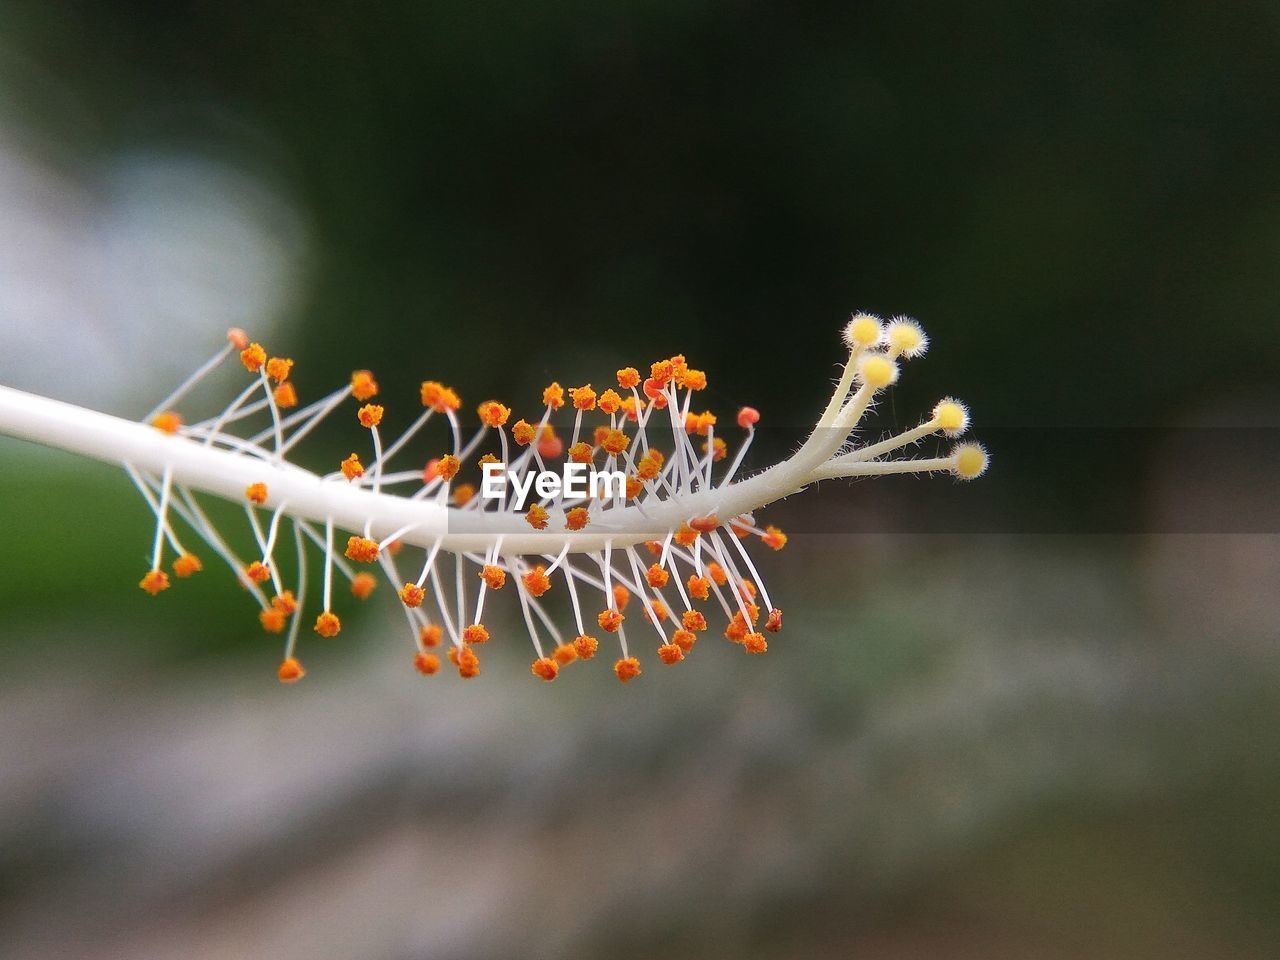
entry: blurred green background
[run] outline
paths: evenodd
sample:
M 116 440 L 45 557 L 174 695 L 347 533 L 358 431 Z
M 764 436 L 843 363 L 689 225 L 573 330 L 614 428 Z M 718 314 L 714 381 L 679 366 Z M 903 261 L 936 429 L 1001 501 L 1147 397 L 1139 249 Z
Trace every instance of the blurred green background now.
M 762 565 L 788 626 L 763 660 L 709 639 L 687 663 L 620 689 L 600 663 L 536 685 L 520 643 L 493 650 L 478 682 L 413 675 L 398 614 L 383 596 L 329 645 L 303 639 L 309 677 L 285 691 L 273 679 L 278 651 L 220 570 L 151 601 L 135 588 L 151 541 L 146 509 L 116 470 L 2 439 L 0 446 L 0 884 L 0 953 L 14 957 L 818 957 L 1271 958 L 1280 950 L 1279 512 L 1274 501 L 1280 401 L 1280 11 L 1274 3 L 597 3 L 169 4 L 0 2 L 0 382 L 139 417 L 239 323 L 294 359 L 304 400 L 368 366 L 383 384 L 391 423 L 407 423 L 420 379 L 452 382 L 469 403 L 497 395 L 527 415 L 546 381 L 605 383 L 614 369 L 682 351 L 710 374 L 713 409 L 752 403 L 766 414 L 759 463 L 786 455 L 820 410 L 842 354 L 837 330 L 852 309 L 919 316 L 935 346 L 907 369 L 871 432 L 907 427 L 942 394 L 966 399 L 995 460 L 977 485 L 910 478 L 824 486 L 769 513 L 796 536 Z M 357 434 L 333 429 L 306 454 L 325 464 Z

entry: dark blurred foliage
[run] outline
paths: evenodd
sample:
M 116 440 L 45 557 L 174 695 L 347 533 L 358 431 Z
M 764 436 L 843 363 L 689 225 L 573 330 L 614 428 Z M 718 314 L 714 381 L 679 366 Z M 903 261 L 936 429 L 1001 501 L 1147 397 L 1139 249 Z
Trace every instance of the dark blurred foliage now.
M 244 132 L 216 119 L 223 110 L 271 133 L 273 158 L 312 218 L 319 237 L 298 355 L 337 377 L 354 357 L 409 387 L 425 374 L 453 378 L 473 397 L 496 392 L 529 400 L 545 377 L 589 375 L 577 346 L 602 343 L 620 361 L 640 362 L 681 349 L 710 370 L 729 404 L 750 399 L 780 422 L 807 422 L 837 357 L 834 328 L 853 307 L 923 318 L 939 347 L 902 390 L 911 402 L 954 390 L 973 403 L 979 425 L 1164 424 L 1190 394 L 1275 379 L 1280 366 L 1275 265 L 1280 249 L 1280 90 L 1275 69 L 1280 18 L 1273 3 L 681 3 L 383 3 L 365 8 L 323 3 L 4 3 L 7 30 L 50 70 L 78 82 L 98 124 L 60 133 L 93 150 L 144 135 L 234 149 Z M 1031 450 L 1003 470 L 1048 470 L 1047 458 Z M 170 116 L 139 107 L 171 103 Z

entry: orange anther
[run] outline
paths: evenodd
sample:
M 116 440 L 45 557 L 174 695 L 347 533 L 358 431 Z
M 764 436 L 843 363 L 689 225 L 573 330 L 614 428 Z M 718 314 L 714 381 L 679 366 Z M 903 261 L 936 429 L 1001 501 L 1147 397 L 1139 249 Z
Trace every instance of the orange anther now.
M 622 398 L 617 392 L 610 388 L 601 393 L 598 400 L 598 408 L 604 413 L 612 416 L 621 408 Z
M 268 378 L 278 383 L 282 383 L 288 379 L 294 362 L 292 359 L 273 357 L 266 362 L 266 370 Z
M 781 630 L 782 624 L 782 611 L 778 608 L 774 608 L 770 610 L 766 621 L 765 628 L 768 632 L 777 633 Z
M 275 402 L 278 407 L 284 409 L 289 409 L 298 405 L 298 397 L 296 389 L 290 381 L 277 386 L 273 392 Z
M 526 520 L 530 526 L 537 530 L 542 530 L 546 528 L 548 524 L 549 516 L 548 512 L 540 505 L 534 504 L 528 510 L 525 515 Z
M 599 447 L 603 445 L 610 432 L 610 427 L 601 425 L 594 428 L 593 433 L 593 439 L 595 446 Z
M 364 469 L 357 454 L 353 452 L 346 459 L 341 462 L 340 468 L 343 475 L 349 482 L 364 476 Z
M 283 632 L 287 622 L 287 615 L 282 611 L 273 607 L 260 611 L 259 616 L 260 623 L 266 632 L 277 634 Z
M 628 588 L 621 584 L 614 584 L 612 588 L 612 594 L 614 601 L 614 608 L 619 611 L 625 611 L 630 601 L 631 594 Z
M 677 384 L 682 388 L 694 391 L 700 391 L 706 388 L 707 384 L 707 378 L 705 372 L 686 367 L 681 371 L 677 377 Z
M 767 642 L 762 633 L 754 632 L 747 635 L 743 640 L 743 646 L 747 653 L 752 654 L 762 654 L 767 652 L 768 646 Z
M 591 445 L 580 441 L 569 448 L 569 458 L 571 462 L 578 463 L 589 464 L 593 462 L 593 453 Z
M 573 531 L 577 531 L 581 530 L 587 526 L 589 522 L 589 512 L 587 508 L 583 507 L 575 507 L 566 512 L 565 523 L 566 529 Z
M 703 443 L 702 450 L 704 454 L 710 452 L 714 449 L 712 458 L 713 462 L 719 462 L 726 458 L 727 452 L 727 443 L 720 437 L 716 437 L 709 443 Z
M 243 364 L 250 372 L 257 373 L 266 361 L 267 357 L 265 350 L 260 344 L 252 343 L 241 350 L 240 357 Z
M 560 666 L 564 666 L 578 659 L 578 655 L 574 646 L 572 643 L 565 643 L 557 646 L 553 653 L 553 657 Z
M 422 405 L 430 408 L 439 413 L 458 410 L 461 405 L 461 400 L 454 390 L 436 381 L 423 381 L 420 394 Z
M 697 414 L 691 412 L 684 415 L 684 428 L 685 432 L 691 434 L 697 431 L 698 427 L 699 419 Z
M 633 367 L 625 367 L 616 372 L 617 381 L 620 387 L 627 390 L 633 389 L 640 384 L 640 375 L 638 370 Z
M 195 554 L 185 553 L 175 559 L 173 563 L 173 571 L 176 576 L 180 578 L 187 578 L 204 569 L 201 561 Z
M 498 566 L 485 564 L 479 574 L 479 575 L 485 582 L 488 588 L 492 590 L 499 590 L 505 585 L 506 579 L 506 572 Z
M 442 641 L 443 635 L 442 629 L 439 625 L 433 624 L 428 624 L 421 627 L 419 634 L 419 640 L 421 645 L 428 648 L 434 648 L 439 646 Z
M 652 363 L 650 373 L 651 380 L 655 381 L 661 386 L 665 386 L 673 377 L 675 370 L 675 366 L 672 360 L 665 360 Z
M 590 411 L 596 409 L 597 399 L 596 394 L 589 383 L 581 387 L 570 388 L 568 392 L 576 409 L 583 411 Z
M 183 423 L 181 416 L 177 413 L 172 411 L 167 411 L 159 414 L 154 417 L 151 422 L 152 426 L 164 433 L 171 434 L 176 434 Z
M 297 601 L 292 591 L 286 590 L 271 599 L 271 603 L 272 607 L 288 616 L 295 612 L 298 606 Z
M 788 537 L 782 530 L 775 526 L 767 526 L 764 534 L 761 538 L 763 543 L 776 551 L 782 550 L 786 545 L 788 541 Z
M 539 597 L 545 594 L 551 587 L 551 581 L 546 572 L 545 566 L 539 564 L 521 578 L 525 588 L 532 596 Z
M 668 582 L 670 576 L 668 572 L 656 563 L 654 563 L 647 569 L 646 578 L 651 587 L 658 588 L 664 587 Z
M 727 626 L 724 632 L 724 636 L 728 639 L 734 642 L 742 642 L 749 631 L 740 611 L 734 614 L 734 616 Z
M 585 660 L 589 660 L 593 658 L 598 648 L 598 640 L 592 636 L 586 635 L 578 635 L 573 642 L 573 648 L 579 659 Z
M 641 671 L 639 661 L 633 657 L 628 657 L 617 661 L 614 666 L 614 671 L 616 675 L 621 682 L 626 683 L 640 675 Z
M 650 609 L 645 609 L 645 616 L 648 621 L 661 623 L 665 621 L 669 614 L 665 603 L 658 599 L 654 599 L 650 601 L 651 614 Z
M 711 429 L 717 422 L 716 416 L 709 411 L 704 411 L 697 415 L 696 432 L 703 437 L 708 436 Z
M 696 637 L 694 633 L 688 629 L 676 630 L 672 638 L 672 643 L 674 644 L 686 654 L 692 649 L 696 642 Z
M 268 489 L 266 484 L 261 482 L 256 482 L 248 486 L 245 491 L 245 495 L 248 500 L 256 505 L 261 505 L 266 501 L 268 494 Z
M 636 400 L 635 395 L 626 397 L 622 402 L 620 408 L 630 421 L 637 421 L 639 416 L 639 411 Z
M 744 406 L 737 412 L 737 424 L 743 429 L 749 429 L 759 423 L 760 419 L 760 412 L 751 406 Z
M 650 481 L 658 477 L 661 470 L 661 462 L 652 456 L 653 452 L 651 449 L 650 453 L 643 456 L 637 464 L 637 474 L 640 480 L 645 481 Z
M 693 519 L 689 521 L 689 526 L 700 533 L 709 533 L 714 530 L 719 526 L 719 521 L 714 513 L 705 517 Z
M 227 332 L 227 340 L 236 350 L 241 351 L 245 350 L 249 345 L 250 341 L 246 332 L 240 328 L 230 328 Z
M 511 412 L 510 408 L 494 400 L 483 402 L 477 409 L 480 419 L 485 426 L 496 429 L 504 425 L 507 421 Z
M 670 665 L 684 660 L 684 652 L 682 648 L 674 643 L 668 643 L 660 646 L 657 651 L 660 658 L 664 664 Z
M 700 632 L 707 630 L 707 623 L 705 617 L 701 612 L 694 610 L 686 610 L 682 616 L 682 625 L 686 631 L 695 631 Z
M 248 578 L 255 583 L 262 583 L 270 579 L 270 570 L 268 566 L 259 561 L 253 561 L 248 566 L 245 571 Z
M 439 458 L 433 458 L 428 461 L 424 467 L 422 476 L 423 484 L 425 485 L 429 484 L 439 476 Z
M 322 637 L 329 638 L 336 636 L 341 631 L 341 623 L 337 615 L 330 611 L 325 611 L 318 615 L 313 630 Z
M 145 574 L 138 584 L 140 588 L 153 596 L 164 590 L 169 588 L 170 584 L 168 576 L 162 570 L 154 569 Z
M 380 389 L 370 370 L 356 370 L 351 374 L 351 391 L 353 396 L 357 401 L 364 402 L 377 395 Z
M 644 546 L 650 554 L 656 557 L 662 556 L 663 548 L 663 543 L 660 541 L 654 540 L 644 541 Z
M 666 408 L 668 401 L 665 391 L 665 383 L 656 379 L 651 378 L 645 380 L 642 388 L 645 395 L 651 402 L 655 408 L 660 410 Z
M 305 671 L 300 662 L 296 658 L 288 657 L 283 660 L 279 666 L 277 671 L 277 675 L 280 682 L 286 684 L 290 684 L 295 682 L 305 676 Z
M 463 635 L 464 643 L 477 645 L 485 643 L 490 639 L 490 635 L 486 628 L 480 623 L 475 623 L 464 628 Z
M 597 620 L 599 626 L 608 633 L 615 633 L 625 619 L 624 615 L 615 610 L 604 610 L 598 615 Z
M 639 495 L 643 489 L 643 483 L 639 478 L 632 476 L 627 476 L 626 480 L 625 493 L 626 499 L 633 499 Z
M 693 545 L 700 535 L 699 531 L 694 528 L 688 523 L 682 523 L 678 529 L 674 533 L 673 538 L 677 544 L 683 547 L 689 547 Z
M 385 548 L 387 553 L 392 556 L 398 556 L 404 546 L 403 540 L 395 539 L 386 544 Z
M 464 679 L 470 679 L 480 675 L 480 665 L 479 658 L 470 647 L 464 645 L 460 650 L 456 647 L 450 647 L 448 651 L 448 657 L 450 661 L 458 670 L 460 676 Z
M 608 454 L 615 456 L 621 455 L 628 447 L 630 439 L 622 430 L 612 429 L 607 431 L 601 445 Z
M 360 408 L 357 415 L 359 423 L 363 426 L 371 429 L 376 427 L 381 423 L 385 409 L 381 405 L 371 404 L 366 404 Z
M 715 583 L 722 586 L 727 583 L 727 575 L 722 567 L 717 562 L 710 562 L 706 569 L 708 574 Z
M 559 670 L 559 665 L 555 659 L 548 657 L 541 657 L 532 662 L 531 671 L 533 675 L 545 681 L 553 681 L 557 677 Z
M 533 442 L 537 433 L 536 427 L 525 420 L 521 419 L 514 424 L 512 428 L 512 436 L 515 442 L 519 446 L 525 446 Z
M 708 579 L 695 574 L 691 574 L 688 579 L 686 584 L 690 595 L 696 599 L 705 600 L 709 598 L 709 589 L 710 585 Z
M 406 607 L 413 608 L 419 607 L 425 598 L 425 590 L 413 583 L 405 583 L 400 592 L 400 598 Z
M 349 559 L 363 563 L 372 563 L 376 560 L 379 551 L 377 542 L 371 539 L 358 536 L 350 536 L 344 554 Z
M 461 465 L 459 459 L 451 454 L 447 454 L 436 461 L 436 469 L 440 478 L 447 482 L 452 480 L 456 476 L 460 469 Z
M 544 405 L 548 406 L 553 410 L 558 410 L 564 406 L 564 390 L 559 383 L 554 381 L 544 389 L 542 396 Z
M 418 652 L 414 658 L 414 667 L 421 674 L 425 676 L 430 676 L 436 674 L 440 668 L 440 660 L 438 656 L 432 653 Z
M 476 489 L 473 484 L 465 483 L 460 483 L 453 488 L 453 498 L 456 505 L 461 506 L 466 504 L 473 499 L 476 494 Z
M 730 524 L 730 528 L 736 537 L 743 539 L 747 537 L 752 533 L 751 528 L 753 521 L 749 515 L 743 515 L 734 519 Z

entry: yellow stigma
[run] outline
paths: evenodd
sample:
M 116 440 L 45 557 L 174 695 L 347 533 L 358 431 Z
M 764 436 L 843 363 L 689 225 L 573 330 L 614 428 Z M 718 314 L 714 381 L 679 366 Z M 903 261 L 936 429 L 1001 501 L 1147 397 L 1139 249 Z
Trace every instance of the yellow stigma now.
M 988 455 L 983 447 L 977 444 L 966 443 L 958 446 L 952 451 L 953 472 L 959 479 L 970 480 L 976 478 L 984 473 L 988 464 Z
M 963 404 L 951 399 L 944 399 L 935 406 L 933 413 L 933 418 L 937 425 L 947 436 L 954 437 L 962 435 L 968 427 L 968 413 Z
M 892 355 L 912 358 L 922 355 L 928 347 L 928 340 L 923 330 L 917 322 L 907 317 L 894 318 L 885 330 Z
M 880 320 L 870 314 L 860 313 L 853 316 L 845 328 L 844 335 L 845 342 L 851 349 L 868 347 L 877 343 L 881 337 L 882 327 Z
M 857 367 L 861 381 L 876 390 L 882 389 L 894 383 L 898 375 L 898 368 L 896 363 L 881 354 L 875 353 L 863 357 Z

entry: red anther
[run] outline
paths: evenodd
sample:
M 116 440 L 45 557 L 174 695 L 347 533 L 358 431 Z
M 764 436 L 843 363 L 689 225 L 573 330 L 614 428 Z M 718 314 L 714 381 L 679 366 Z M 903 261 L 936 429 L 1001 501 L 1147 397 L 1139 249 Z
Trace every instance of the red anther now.
M 628 588 L 621 584 L 616 584 L 612 586 L 612 593 L 614 600 L 614 609 L 621 611 L 625 611 L 631 599 L 631 594 Z
M 432 458 L 426 464 L 424 468 L 422 477 L 424 486 L 429 484 L 439 476 L 439 458 Z
M 538 439 L 536 447 L 539 456 L 545 461 L 558 459 L 564 453 L 564 442 L 555 434 L 554 430 L 549 423 L 544 428 Z
M 766 621 L 765 628 L 768 632 L 777 633 L 781 630 L 782 624 L 782 611 L 778 608 L 774 608 L 770 610 Z
M 689 521 L 689 526 L 700 533 L 709 533 L 714 530 L 720 525 L 718 519 L 714 513 L 705 517 L 693 519 Z
M 226 334 L 228 342 L 238 351 L 244 351 L 249 345 L 250 341 L 246 332 L 240 328 L 230 328 Z
M 760 419 L 760 412 L 751 406 L 744 406 L 737 412 L 737 422 L 740 428 L 745 429 L 749 429 L 759 423 Z
M 245 573 L 250 580 L 256 583 L 262 583 L 270 579 L 270 570 L 268 566 L 259 561 L 253 561 L 247 567 Z

